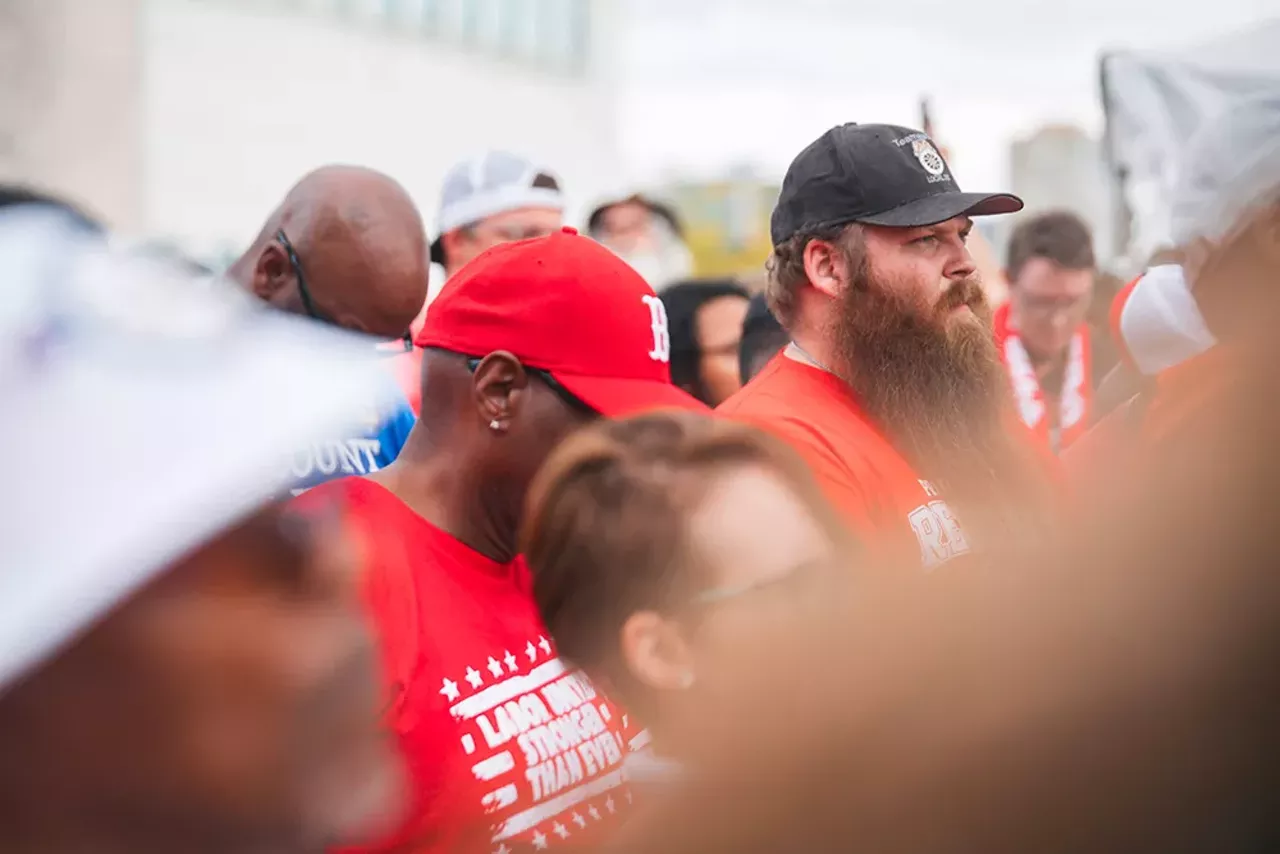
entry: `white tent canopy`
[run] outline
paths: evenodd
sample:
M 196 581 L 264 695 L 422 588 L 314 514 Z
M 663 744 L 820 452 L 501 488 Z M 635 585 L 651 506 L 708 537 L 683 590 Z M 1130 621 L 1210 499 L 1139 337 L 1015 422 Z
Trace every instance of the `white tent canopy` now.
M 1186 145 L 1201 123 L 1234 101 L 1280 91 L 1280 19 L 1263 22 L 1249 30 L 1176 52 L 1113 52 L 1102 55 L 1100 66 L 1102 101 L 1106 123 L 1107 149 L 1119 230 L 1115 244 L 1133 266 L 1142 265 L 1152 252 L 1170 244 L 1170 199 L 1185 155 Z

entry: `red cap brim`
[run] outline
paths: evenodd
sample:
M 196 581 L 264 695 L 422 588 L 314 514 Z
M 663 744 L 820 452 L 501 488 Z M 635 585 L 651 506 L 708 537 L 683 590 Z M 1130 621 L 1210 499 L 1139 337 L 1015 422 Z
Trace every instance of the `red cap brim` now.
M 576 397 L 606 417 L 619 418 L 654 410 L 673 409 L 711 413 L 710 408 L 683 390 L 667 382 L 648 380 L 583 376 L 551 371 L 554 378 Z

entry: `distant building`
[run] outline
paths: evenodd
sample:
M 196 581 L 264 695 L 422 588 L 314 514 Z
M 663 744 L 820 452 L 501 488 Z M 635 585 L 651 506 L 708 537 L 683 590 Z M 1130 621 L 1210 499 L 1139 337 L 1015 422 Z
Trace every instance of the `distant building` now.
M 658 194 L 674 203 L 685 224 L 687 241 L 694 258 L 695 272 L 702 276 L 749 275 L 760 272 L 770 252 L 769 219 L 779 191 L 778 184 L 758 178 L 750 169 L 737 169 L 720 181 L 674 183 L 660 190 Z
M 142 0 L 5 0 L 0 3 L 0 180 L 34 184 L 66 195 L 93 213 L 132 229 L 143 221 L 143 145 L 141 106 L 144 69 L 138 24 Z
M 574 206 L 585 206 L 616 179 L 619 158 L 612 110 L 617 4 L 612 0 L 3 0 L 0 24 L 0 106 L 0 177 L 33 180 L 79 199 L 127 232 L 173 241 L 204 258 L 239 250 L 290 185 L 306 171 L 328 162 L 356 163 L 383 170 L 402 182 L 419 203 L 430 229 L 440 180 L 453 162 L 489 147 L 504 147 L 526 154 L 559 173 Z
M 1111 201 L 1108 193 L 1101 144 L 1075 126 L 1051 125 L 1040 128 L 1028 137 L 1013 142 L 1010 148 L 1011 188 L 1026 201 L 1026 209 L 1019 216 L 1051 209 L 1069 209 L 1084 218 L 1093 229 L 1097 257 L 1104 262 L 1112 257 Z M 1000 258 L 1004 257 L 1005 242 L 1017 217 L 1001 218 L 986 232 Z

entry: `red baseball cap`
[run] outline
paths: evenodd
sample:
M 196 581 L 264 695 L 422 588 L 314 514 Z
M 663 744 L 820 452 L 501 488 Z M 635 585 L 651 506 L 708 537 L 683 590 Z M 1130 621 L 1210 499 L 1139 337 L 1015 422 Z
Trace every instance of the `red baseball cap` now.
M 438 348 L 465 355 L 480 357 L 499 350 L 509 351 L 528 367 L 544 370 L 572 394 L 604 416 L 617 417 L 657 408 L 709 409 L 670 381 L 670 345 L 665 307 L 642 277 L 611 251 L 569 227 L 548 236 L 498 245 L 481 254 L 451 278 L 428 308 L 425 323 L 415 343 L 422 348 Z

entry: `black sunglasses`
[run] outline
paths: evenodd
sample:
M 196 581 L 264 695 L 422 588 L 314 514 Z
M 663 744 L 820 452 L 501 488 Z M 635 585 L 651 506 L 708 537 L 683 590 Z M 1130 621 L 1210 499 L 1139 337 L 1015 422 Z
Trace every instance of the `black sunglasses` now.
M 571 410 L 590 417 L 597 417 L 599 413 L 567 389 L 547 371 L 530 367 L 526 365 L 523 369 L 528 373 L 535 376 L 551 389 Z M 475 373 L 483 359 L 482 357 L 468 357 L 467 362 L 468 371 Z
M 297 281 L 298 291 L 305 311 L 308 316 L 320 322 L 335 326 L 340 326 L 334 320 L 326 315 L 317 308 L 308 288 L 299 257 L 287 237 L 283 229 L 277 230 L 276 239 L 284 249 Z M 406 330 L 401 337 L 393 342 L 398 346 L 394 349 L 380 345 L 379 349 L 390 354 L 413 351 L 413 338 L 410 330 Z

